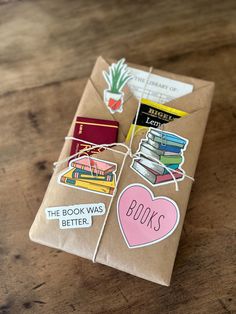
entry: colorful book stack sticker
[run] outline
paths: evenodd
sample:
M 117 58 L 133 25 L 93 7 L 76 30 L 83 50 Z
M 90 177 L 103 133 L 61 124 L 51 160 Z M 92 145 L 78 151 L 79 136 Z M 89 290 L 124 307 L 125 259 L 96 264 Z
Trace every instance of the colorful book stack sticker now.
M 156 128 L 160 127 L 163 124 L 165 124 L 177 118 L 183 117 L 187 115 L 188 115 L 188 113 L 178 109 L 162 104 L 157 103 L 147 99 L 142 99 L 141 101 L 139 113 L 137 119 L 136 127 L 135 129 L 135 133 L 140 129 L 147 128 L 147 129 L 151 127 Z M 135 121 L 135 117 L 130 127 L 128 134 L 125 141 L 129 141 L 134 127 Z
M 173 175 L 178 182 L 184 178 L 184 171 L 182 168 L 184 161 L 184 152 L 186 149 L 189 141 L 186 139 L 173 133 L 159 130 L 158 129 L 150 128 L 147 134 L 145 139 L 140 142 L 138 151 L 139 157 L 134 158 L 132 163 L 131 168 L 147 181 L 153 186 L 155 186 L 163 184 L 167 184 L 173 181 Z M 167 170 L 162 164 L 169 168 Z
M 69 166 L 63 173 L 59 175 L 58 179 L 58 183 L 70 187 L 78 189 L 86 190 L 92 192 L 100 194 L 104 194 L 112 196 L 116 185 L 116 173 L 117 165 L 113 163 L 97 159 L 92 157 L 86 156 L 81 157 L 77 158 L 70 161 Z

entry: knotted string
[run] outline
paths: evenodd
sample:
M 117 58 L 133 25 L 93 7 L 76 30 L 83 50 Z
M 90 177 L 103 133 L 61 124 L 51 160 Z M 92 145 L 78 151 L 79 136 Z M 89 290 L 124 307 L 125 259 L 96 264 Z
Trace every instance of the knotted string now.
M 116 142 L 109 144 L 99 144 L 99 145 L 92 142 L 87 141 L 70 136 L 66 137 L 65 136 L 65 140 L 72 140 L 81 142 L 87 144 L 91 145 L 92 146 L 81 150 L 78 152 L 63 159 L 55 162 L 53 163 L 54 169 L 59 165 L 60 165 L 76 157 L 93 149 L 99 148 L 103 148 L 120 154 L 125 155 L 125 153 L 121 151 L 110 148 L 109 146 L 121 146 L 127 148 L 127 147 L 128 146 L 123 143 L 116 143 Z
M 138 103 L 138 107 L 136 113 L 134 124 L 131 135 L 131 140 L 130 138 L 129 146 L 124 143 L 98 144 L 100 145 L 91 142 L 76 138 L 71 136 L 65 137 L 65 140 L 70 140 L 79 141 L 93 146 L 88 148 L 83 149 L 76 153 L 62 160 L 53 163 L 54 169 L 59 165 L 72 159 L 84 153 L 87 155 L 86 153 L 93 149 L 100 148 L 106 149 L 123 155 L 124 156 L 116 182 L 116 185 L 110 200 L 106 213 L 99 235 L 94 252 L 92 260 L 94 262 L 96 262 L 96 257 L 106 225 L 111 208 L 113 202 L 117 192 L 117 189 L 126 160 L 129 155 L 130 159 L 140 157 L 141 153 L 137 152 L 134 154 L 132 153 L 131 148 L 133 141 L 134 136 L 140 131 L 147 128 L 140 128 L 139 130 L 135 130 L 136 128 L 138 117 L 140 111 L 141 103 L 148 81 L 152 71 L 152 66 L 149 70 L 149 73 L 146 79 L 142 93 Z M 176 170 L 172 169 L 165 165 L 159 160 L 151 156 L 147 155 L 149 159 L 153 160 L 163 167 L 172 176 L 175 186 L 176 191 L 179 191 L 177 179 L 175 177 L 172 172 L 178 173 L 185 177 L 194 181 L 194 178 Z M 120 146 L 126 148 L 126 152 L 125 153 L 115 149 L 110 148 L 110 146 Z M 90 169 L 92 175 L 93 173 L 90 157 L 88 154 L 90 165 Z M 163 145 L 165 145 L 163 139 L 166 140 L 164 136 L 160 136 L 163 142 Z M 98 95 L 102 98 L 99 92 L 98 91 Z M 163 130 L 161 128 L 161 135 L 162 133 Z M 91 79 L 92 84 L 94 85 Z
M 68 157 L 64 159 L 53 163 L 55 170 L 55 167 L 67 161 L 68 161 L 74 157 L 87 152 L 95 148 L 102 148 L 106 149 L 111 150 L 114 152 L 124 155 L 124 158 L 127 158 L 128 155 L 131 159 L 136 158 L 142 157 L 142 153 L 138 152 L 137 151 L 134 155 L 131 151 L 130 147 L 124 143 L 120 143 L 102 144 L 97 145 L 94 143 L 83 140 L 84 143 L 87 143 L 95 146 L 87 148 L 86 148 L 73 155 Z M 186 177 L 194 182 L 194 178 L 188 175 L 187 174 L 171 168 L 167 166 L 158 159 L 150 155 L 146 154 L 144 155 L 146 156 L 153 161 L 157 162 L 159 164 L 168 171 L 168 173 L 173 176 L 172 177 L 176 187 L 176 191 L 179 191 L 178 185 L 178 181 L 176 179 L 171 172 L 175 172 L 182 175 L 184 177 Z M 127 149 L 126 153 L 113 149 L 108 148 L 109 145 L 114 146 L 121 146 L 126 148 Z M 83 141 L 79 139 L 72 137 L 65 137 L 65 140 L 68 140 Z M 93 173 L 91 166 L 92 167 L 91 163 L 90 166 L 91 164 L 90 171 L 92 175 Z M 87 156 L 89 159 L 91 158 L 88 154 Z M 137 130 L 136 134 L 141 131 Z

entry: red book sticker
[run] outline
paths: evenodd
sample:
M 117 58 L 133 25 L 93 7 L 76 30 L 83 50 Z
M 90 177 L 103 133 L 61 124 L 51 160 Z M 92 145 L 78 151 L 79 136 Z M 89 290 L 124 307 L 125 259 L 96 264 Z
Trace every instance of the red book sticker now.
M 119 124 L 117 121 L 96 119 L 81 117 L 77 117 L 75 126 L 74 131 L 73 137 L 96 144 L 109 144 L 117 142 L 118 130 Z M 70 155 L 73 155 L 82 150 L 92 147 L 92 145 L 78 141 L 73 140 L 71 147 Z M 95 154 L 103 150 L 101 147 L 96 149 L 92 149 L 80 155 L 81 156 L 86 155 L 90 155 Z

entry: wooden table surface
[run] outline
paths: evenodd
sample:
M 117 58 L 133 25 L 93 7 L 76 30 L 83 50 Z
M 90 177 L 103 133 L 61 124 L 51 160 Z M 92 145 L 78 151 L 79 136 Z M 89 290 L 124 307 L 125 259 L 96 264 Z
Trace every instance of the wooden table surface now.
M 0 0 L 0 71 L 1 75 L 0 94 L 0 222 L 0 313 L 130 313 L 235 313 L 235 269 L 236 145 L 236 73 L 236 9 L 235 0 L 147 1 L 86 1 L 46 0 L 32 1 Z M 57 158 L 87 79 L 98 55 L 113 58 L 125 57 L 128 61 L 216 82 L 216 91 L 199 161 L 193 188 L 170 287 L 164 287 L 66 253 L 30 242 L 28 232 L 44 194 L 52 171 L 52 164 Z

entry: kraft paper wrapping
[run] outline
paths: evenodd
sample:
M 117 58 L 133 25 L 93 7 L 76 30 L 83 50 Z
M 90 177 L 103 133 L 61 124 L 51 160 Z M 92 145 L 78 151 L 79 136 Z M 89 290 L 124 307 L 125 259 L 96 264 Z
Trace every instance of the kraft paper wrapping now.
M 125 164 L 118 187 L 117 193 L 112 205 L 96 257 L 96 262 L 104 264 L 148 280 L 164 285 L 169 285 L 176 254 L 190 194 L 191 188 L 193 182 L 187 178 L 179 182 L 179 191 L 176 191 L 174 183 L 160 186 L 154 188 L 130 168 L 132 158 L 128 157 Z M 178 205 L 180 212 L 180 222 L 174 233 L 162 241 L 155 244 L 135 249 L 129 249 L 124 239 L 119 226 L 117 216 L 117 198 L 126 186 L 133 183 L 141 183 L 150 188 L 155 196 L 165 196 L 174 200 Z M 110 197 L 64 186 L 57 183 L 58 174 L 67 167 L 67 162 L 62 165 L 57 167 L 53 174 L 42 202 L 30 231 L 30 237 L 33 241 L 71 253 L 91 260 L 93 256 L 105 215 L 93 217 L 93 223 L 91 228 L 77 229 L 59 229 L 58 220 L 46 220 L 45 208 L 50 207 L 76 204 L 97 203 L 102 202 L 108 207 Z M 170 106 L 190 113 L 189 115 L 178 119 L 165 125 L 164 130 L 173 132 L 189 140 L 188 146 L 184 154 L 185 158 L 183 168 L 188 175 L 194 177 L 197 162 L 207 121 L 214 89 L 214 83 L 157 70 L 153 70 L 152 73 L 195 85 L 192 93 L 169 102 Z M 103 103 L 103 90 L 107 87 L 102 74 L 102 70 L 107 70 L 111 63 L 99 56 L 90 78 L 87 83 L 69 132 L 67 136 L 72 136 L 76 116 L 116 120 L 120 123 L 118 141 L 123 143 L 131 123 L 136 113 L 138 102 L 126 86 L 125 91 L 125 102 L 123 112 L 112 115 Z M 124 156 L 107 150 L 95 155 L 98 158 L 117 163 L 118 173 Z M 69 156 L 71 142 L 65 141 L 59 159 L 59 161 Z M 138 133 L 133 142 L 132 151 L 135 152 L 141 139 L 145 137 L 146 131 Z M 129 64 L 131 66 L 142 70 L 149 71 L 147 67 Z M 122 150 L 119 146 L 113 149 Z

